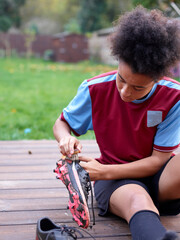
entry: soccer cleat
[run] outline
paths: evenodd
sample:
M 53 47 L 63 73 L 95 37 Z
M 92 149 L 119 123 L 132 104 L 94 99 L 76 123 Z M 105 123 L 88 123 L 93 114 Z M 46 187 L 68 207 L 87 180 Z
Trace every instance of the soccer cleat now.
M 77 236 L 74 229 L 73 230 L 65 225 L 59 225 L 59 226 L 54 223 L 48 218 L 46 217 L 47 218 L 43 218 L 39 220 L 38 220 L 37 224 L 36 233 L 36 240 L 70 240 L 77 239 Z
M 90 190 L 91 192 L 91 200 L 93 201 L 93 199 L 91 183 L 89 176 L 89 174 L 80 166 L 77 153 L 76 153 L 72 155 L 72 159 L 64 156 L 57 162 L 57 168 L 53 171 L 57 173 L 57 178 L 62 180 L 68 190 L 69 194 L 69 200 L 68 207 L 72 214 L 74 219 L 80 227 L 85 228 L 89 227 L 90 221 L 90 215 L 87 203 L 88 201 L 88 195 Z M 92 205 L 93 217 L 93 225 L 94 223 L 94 214 L 93 207 Z M 93 202 L 92 203 L 93 206 Z
M 74 227 L 70 227 L 66 225 L 57 225 L 48 218 L 46 217 L 38 220 L 37 224 L 36 233 L 36 240 L 71 240 L 84 238 L 84 236 L 78 229 Z M 92 239 L 95 239 L 91 234 L 86 231 L 87 234 L 91 236 Z

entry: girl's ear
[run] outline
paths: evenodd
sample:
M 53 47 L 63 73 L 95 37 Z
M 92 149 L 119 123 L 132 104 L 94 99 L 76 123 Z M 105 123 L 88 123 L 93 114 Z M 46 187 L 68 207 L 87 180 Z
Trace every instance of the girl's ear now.
M 163 79 L 164 75 L 155 80 L 156 83 Z

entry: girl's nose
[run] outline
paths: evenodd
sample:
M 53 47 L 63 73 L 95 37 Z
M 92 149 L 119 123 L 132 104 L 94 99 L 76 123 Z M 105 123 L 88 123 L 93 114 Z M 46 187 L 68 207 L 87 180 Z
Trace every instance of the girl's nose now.
M 121 95 L 125 96 L 123 97 L 127 97 L 131 96 L 131 90 L 130 86 L 126 85 L 128 84 L 123 84 L 125 85 L 121 88 Z

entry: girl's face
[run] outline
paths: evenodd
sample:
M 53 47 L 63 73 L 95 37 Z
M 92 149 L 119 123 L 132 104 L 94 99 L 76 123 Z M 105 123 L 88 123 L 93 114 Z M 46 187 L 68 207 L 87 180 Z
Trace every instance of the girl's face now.
M 116 79 L 116 83 L 121 99 L 125 102 L 131 102 L 135 100 L 143 98 L 143 97 L 149 93 L 155 83 L 152 78 L 143 74 L 135 73 L 133 73 L 130 67 L 124 62 L 122 61 L 121 60 L 118 69 L 118 71 Z

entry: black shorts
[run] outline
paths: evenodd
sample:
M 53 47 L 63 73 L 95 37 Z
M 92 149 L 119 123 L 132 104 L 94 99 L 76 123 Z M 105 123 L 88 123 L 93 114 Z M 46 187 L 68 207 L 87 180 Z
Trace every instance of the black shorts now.
M 99 211 L 99 215 L 102 216 L 106 215 L 108 213 L 109 201 L 112 194 L 116 189 L 124 185 L 129 184 L 137 184 L 141 186 L 148 192 L 152 199 L 155 205 L 158 209 L 161 215 L 176 215 L 180 213 L 180 199 L 176 200 L 173 200 L 161 203 L 159 202 L 158 201 L 159 180 L 162 173 L 167 164 L 170 161 L 171 157 L 168 162 L 154 175 L 149 177 L 137 179 L 133 179 L 111 180 L 99 180 L 95 182 L 94 187 L 94 191 L 96 200 L 98 204 Z

